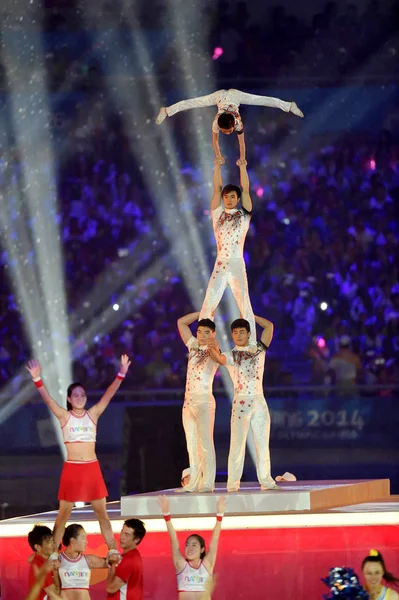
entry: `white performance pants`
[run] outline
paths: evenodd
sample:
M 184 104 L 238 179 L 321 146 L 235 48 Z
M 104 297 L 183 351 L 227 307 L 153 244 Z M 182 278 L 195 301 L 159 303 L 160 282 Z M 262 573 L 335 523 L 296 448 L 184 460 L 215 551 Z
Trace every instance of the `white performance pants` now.
M 231 431 L 230 448 L 228 460 L 228 478 L 227 487 L 228 491 L 237 491 L 240 486 L 244 463 L 248 430 L 250 425 L 252 430 L 256 452 L 256 465 L 258 481 L 263 486 L 269 486 L 275 482 L 271 477 L 271 469 L 269 445 L 270 431 L 270 416 L 266 401 L 263 395 L 256 396 L 235 396 L 233 400 L 231 420 Z
M 208 394 L 204 395 L 198 395 L 186 396 L 183 407 L 182 414 L 183 425 L 186 437 L 187 448 L 189 457 L 190 473 L 190 482 L 185 489 L 187 491 L 196 491 L 201 490 L 212 491 L 214 487 L 216 472 L 216 458 L 214 444 L 214 432 L 215 410 L 216 406 L 214 396 Z
M 237 258 L 226 261 L 222 261 L 217 258 L 215 264 L 208 286 L 199 317 L 199 320 L 208 318 L 214 320 L 213 314 L 220 302 L 227 286 L 230 286 L 235 300 L 237 304 L 242 317 L 248 321 L 250 325 L 250 344 L 256 344 L 256 329 L 254 315 L 250 300 L 245 262 L 243 258 Z

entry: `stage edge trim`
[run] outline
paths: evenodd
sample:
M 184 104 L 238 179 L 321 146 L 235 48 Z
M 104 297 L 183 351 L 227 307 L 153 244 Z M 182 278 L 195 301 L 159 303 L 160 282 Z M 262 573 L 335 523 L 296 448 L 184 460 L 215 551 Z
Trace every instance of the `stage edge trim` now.
M 369 513 L 301 514 L 279 515 L 259 515 L 225 516 L 223 520 L 223 530 L 240 530 L 283 528 L 362 526 L 372 526 L 399 525 L 399 514 L 395 512 L 371 512 Z M 173 518 L 173 523 L 177 531 L 208 530 L 213 529 L 215 522 L 214 517 L 179 517 Z M 28 523 L 9 522 L 3 521 L 0 525 L 0 538 L 25 537 L 33 527 L 34 522 Z M 166 532 L 165 521 L 159 518 L 148 518 L 144 520 L 148 532 Z M 81 522 L 88 534 L 100 534 L 99 523 L 94 520 L 82 520 Z M 120 533 L 124 520 L 111 520 L 113 533 Z M 45 520 L 46 525 L 52 527 L 55 522 Z M 37 515 L 37 523 L 41 523 L 40 515 Z

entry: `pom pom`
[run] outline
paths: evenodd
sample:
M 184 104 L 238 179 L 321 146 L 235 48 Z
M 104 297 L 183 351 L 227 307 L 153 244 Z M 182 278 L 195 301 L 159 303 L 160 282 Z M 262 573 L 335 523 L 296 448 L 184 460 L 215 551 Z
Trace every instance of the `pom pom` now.
M 360 584 L 357 576 L 352 569 L 344 567 L 337 567 L 330 569 L 328 577 L 321 580 L 330 588 L 330 593 L 327 595 L 323 595 L 324 600 L 346 599 L 359 600 L 369 600 L 369 596 L 367 592 Z
M 374 556 L 374 557 L 379 555 L 379 552 L 378 551 L 374 549 L 370 549 L 369 556 Z

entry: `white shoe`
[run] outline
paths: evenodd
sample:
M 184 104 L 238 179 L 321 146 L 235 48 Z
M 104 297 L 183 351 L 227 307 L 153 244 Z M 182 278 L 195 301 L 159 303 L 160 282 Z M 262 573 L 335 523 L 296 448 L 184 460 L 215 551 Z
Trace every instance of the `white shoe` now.
M 159 125 L 163 122 L 168 115 L 165 107 L 161 107 L 161 108 L 158 115 L 156 119 L 156 124 Z
M 214 489 L 213 488 L 209 488 L 203 487 L 205 488 L 199 488 L 199 493 L 213 493 Z
M 199 491 L 194 488 L 190 488 L 189 486 L 183 486 L 185 487 L 177 488 L 173 491 L 176 493 L 189 493 L 195 492 Z
M 291 112 L 297 116 L 301 117 L 302 118 L 304 117 L 304 113 L 300 110 L 295 102 L 291 102 L 290 112 Z
M 261 485 L 261 491 L 282 490 L 283 488 L 280 486 L 279 486 L 274 482 L 266 486 Z

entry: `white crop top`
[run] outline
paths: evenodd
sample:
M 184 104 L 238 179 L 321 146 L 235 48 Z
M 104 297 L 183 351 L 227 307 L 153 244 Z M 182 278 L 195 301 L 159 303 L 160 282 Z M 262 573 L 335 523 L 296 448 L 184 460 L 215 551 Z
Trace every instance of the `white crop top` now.
M 96 425 L 91 418 L 88 412 L 86 410 L 82 415 L 78 415 L 72 411 L 69 411 L 68 419 L 62 428 L 64 443 L 81 442 L 96 442 Z
M 91 572 L 86 558 L 84 554 L 79 554 L 75 560 L 68 557 L 62 552 L 60 555 L 60 563 L 59 574 L 61 582 L 61 589 L 89 589 Z
M 202 560 L 198 568 L 193 568 L 187 561 L 185 566 L 181 572 L 177 574 L 177 580 L 178 592 L 201 592 L 205 591 L 205 582 L 213 576 L 208 572 Z

